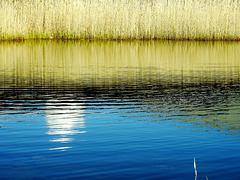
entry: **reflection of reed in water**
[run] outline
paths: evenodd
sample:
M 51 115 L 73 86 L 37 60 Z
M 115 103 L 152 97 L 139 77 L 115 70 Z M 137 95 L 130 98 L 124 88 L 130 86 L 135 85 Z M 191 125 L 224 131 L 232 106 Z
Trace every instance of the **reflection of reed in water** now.
M 0 44 L 0 80 L 3 88 L 15 87 L 34 88 L 32 87 L 51 88 L 62 88 L 63 86 L 67 88 L 89 86 L 95 87 L 120 85 L 119 86 L 155 84 L 157 83 L 165 86 L 173 84 L 180 86 L 188 84 L 196 85 L 203 84 L 211 84 L 218 83 L 220 84 L 239 83 L 239 72 L 240 62 L 237 57 L 240 57 L 240 43 L 236 42 L 184 42 L 162 41 L 136 42 L 56 42 L 57 41 L 35 42 L 31 41 L 24 43 L 4 43 Z
M 134 92 L 131 94 L 126 94 L 130 97 L 137 97 L 141 99 L 141 103 L 147 107 L 136 109 L 138 111 L 133 111 L 125 116 L 126 117 L 143 121 L 159 123 L 166 122 L 174 122 L 173 124 L 183 128 L 187 128 L 190 124 L 192 128 L 193 127 L 201 127 L 205 129 L 202 131 L 209 131 L 209 128 L 228 134 L 240 136 L 240 124 L 239 120 L 240 112 L 240 88 L 235 86 L 224 88 L 223 87 L 205 88 L 172 89 L 160 91 L 149 90 L 135 95 Z M 122 95 L 121 98 L 125 98 L 127 97 Z
M 73 140 L 72 136 L 79 133 L 83 133 L 87 132 L 83 130 L 80 130 L 85 128 L 84 121 L 84 112 L 82 108 L 82 104 L 70 102 L 65 103 L 65 102 L 58 101 L 56 100 L 57 101 L 52 101 L 47 103 L 46 106 L 47 107 L 46 112 L 46 119 L 47 125 L 49 129 L 47 133 L 49 135 L 53 137 L 50 141 L 53 142 L 68 143 L 72 141 Z M 52 148 L 49 150 L 59 149 L 63 150 L 67 148 L 72 148 L 67 146 L 63 146 L 63 147 Z

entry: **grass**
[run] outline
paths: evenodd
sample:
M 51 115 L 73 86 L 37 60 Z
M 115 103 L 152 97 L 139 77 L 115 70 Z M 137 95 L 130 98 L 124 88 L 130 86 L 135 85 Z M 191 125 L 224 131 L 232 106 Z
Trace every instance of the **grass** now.
M 183 40 L 240 40 L 240 0 L 0 0 L 0 40 L 48 39 L 70 39 L 111 40 L 137 40 L 160 39 Z

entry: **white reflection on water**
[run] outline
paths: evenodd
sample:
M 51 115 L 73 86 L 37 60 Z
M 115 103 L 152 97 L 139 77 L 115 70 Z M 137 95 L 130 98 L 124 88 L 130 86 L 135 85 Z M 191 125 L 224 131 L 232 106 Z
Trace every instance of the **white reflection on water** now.
M 83 104 L 81 103 L 77 103 L 69 101 L 65 102 L 67 101 L 53 100 L 55 101 L 51 101 L 47 102 L 46 107 L 46 118 L 47 126 L 49 129 L 46 134 L 47 134 L 53 137 L 50 140 L 50 142 L 60 142 L 56 144 L 62 147 L 51 148 L 48 150 L 65 150 L 72 147 L 65 145 L 60 145 L 63 143 L 68 143 L 72 141 L 73 141 L 73 135 L 81 133 L 85 133 L 84 115 Z

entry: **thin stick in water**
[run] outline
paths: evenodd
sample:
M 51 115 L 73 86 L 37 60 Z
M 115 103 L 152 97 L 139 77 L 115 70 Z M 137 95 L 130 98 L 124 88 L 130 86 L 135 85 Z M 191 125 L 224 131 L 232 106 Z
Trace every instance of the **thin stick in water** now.
M 197 180 L 197 170 L 195 158 L 194 159 L 194 163 L 195 175 L 195 180 Z

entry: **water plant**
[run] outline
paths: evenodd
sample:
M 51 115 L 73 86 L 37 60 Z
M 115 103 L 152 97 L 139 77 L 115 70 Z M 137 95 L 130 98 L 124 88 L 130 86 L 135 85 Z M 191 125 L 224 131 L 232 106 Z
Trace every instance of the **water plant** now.
M 0 40 L 44 39 L 84 39 L 97 40 L 97 39 L 106 40 L 164 39 L 183 40 L 240 40 L 240 0 L 151 0 L 28 0 L 24 1 L 20 0 L 0 0 Z

